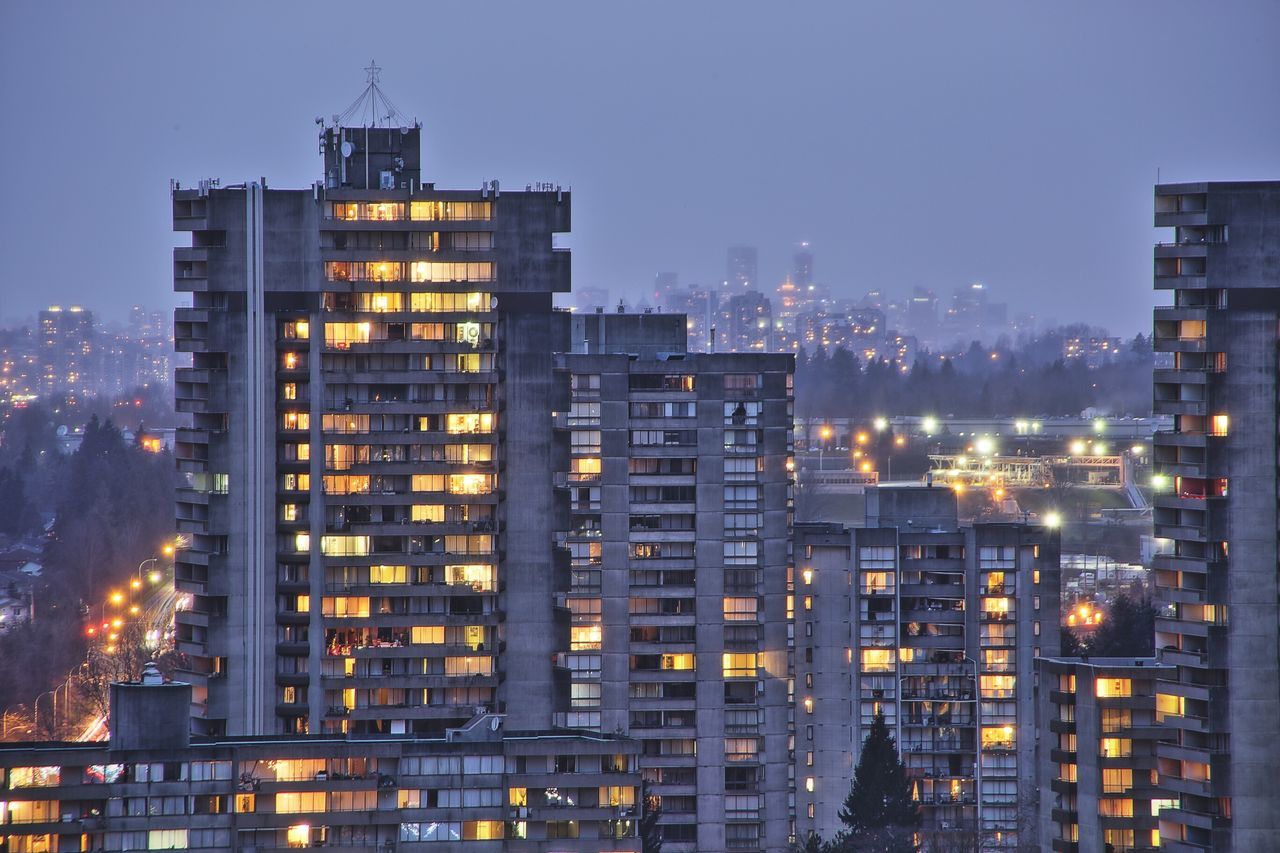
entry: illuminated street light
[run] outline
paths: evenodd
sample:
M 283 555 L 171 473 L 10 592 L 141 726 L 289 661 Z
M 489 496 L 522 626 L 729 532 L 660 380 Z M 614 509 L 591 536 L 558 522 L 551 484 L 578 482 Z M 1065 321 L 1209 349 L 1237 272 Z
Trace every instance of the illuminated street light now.
M 900 435 L 895 438 L 895 445 L 899 447 L 905 446 L 906 442 L 906 436 Z
M 169 556 L 173 555 L 174 551 L 174 546 L 170 544 L 166 544 L 163 548 L 162 551 L 165 556 Z
M 869 437 L 867 433 L 863 432 L 859 432 L 856 436 L 856 442 L 859 444 L 865 444 L 869 441 Z
M 975 443 L 975 447 L 978 453 L 984 455 L 991 455 L 995 450 L 995 444 L 993 440 L 987 437 L 981 437 Z
M 124 599 L 123 593 L 117 591 L 112 593 L 111 594 L 109 599 L 112 604 L 119 605 L 123 603 Z
M 1086 443 L 1082 440 L 1076 440 L 1070 443 L 1070 452 L 1074 455 L 1083 455 L 1087 449 Z
M 142 584 L 140 580 L 136 578 L 131 580 L 130 584 L 133 589 L 137 589 L 141 588 Z
M 1107 450 L 1107 444 L 1100 442 L 1094 443 L 1092 448 L 1094 455 L 1104 455 Z
M 1140 455 L 1144 453 L 1145 449 L 1144 445 L 1137 444 L 1130 447 L 1131 453 L 1136 455 Z
M 162 577 L 161 572 L 152 570 L 148 576 L 149 581 L 154 584 L 161 581 Z
M 1107 425 L 1106 420 L 1102 418 L 1098 418 L 1093 421 L 1093 428 L 1095 432 L 1102 433 L 1106 431 Z
M 1168 487 L 1170 481 L 1168 475 L 1158 474 L 1152 475 L 1151 484 L 1155 490 L 1162 490 Z
M 936 418 L 932 416 L 926 416 L 921 420 L 921 425 L 926 434 L 931 434 L 938 430 L 938 422 Z
M 884 432 L 888 427 L 888 420 L 884 417 L 876 417 L 873 422 L 874 429 L 878 432 Z
M 1060 513 L 1052 511 L 1045 515 L 1044 520 L 1045 526 L 1052 529 L 1060 528 L 1062 521 Z

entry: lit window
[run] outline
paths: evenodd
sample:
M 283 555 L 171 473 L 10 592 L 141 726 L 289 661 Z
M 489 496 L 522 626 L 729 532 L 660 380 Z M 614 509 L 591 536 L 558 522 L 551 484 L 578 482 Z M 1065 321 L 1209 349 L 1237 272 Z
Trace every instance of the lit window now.
M 411 643 L 424 645 L 431 644 L 443 644 L 445 631 L 443 626 L 416 626 L 411 629 Z
M 727 678 L 734 677 L 755 677 L 757 673 L 757 653 L 723 653 L 722 660 L 723 677 Z
M 695 662 L 695 656 L 690 653 L 685 654 L 668 654 L 662 655 L 661 666 L 662 670 L 694 670 L 696 665 Z
M 570 643 L 571 650 L 575 651 L 600 649 L 602 641 L 602 627 L 598 625 L 588 625 L 586 626 L 571 626 Z
M 863 672 L 891 672 L 894 667 L 894 649 L 861 649 L 861 668 Z
M 1132 695 L 1132 683 L 1130 679 L 1118 678 L 1099 678 L 1096 683 L 1096 696 L 1100 698 L 1121 697 L 1128 697 Z
M 417 522 L 428 522 L 439 523 L 444 521 L 444 505 L 413 505 L 411 512 L 412 521 Z
M 723 613 L 725 621 L 755 621 L 757 617 L 757 610 L 758 604 L 756 598 L 746 597 L 724 597 L 723 602 Z
M 148 835 L 148 850 L 156 850 L 186 849 L 188 845 L 188 829 L 164 829 L 162 830 L 149 830 Z

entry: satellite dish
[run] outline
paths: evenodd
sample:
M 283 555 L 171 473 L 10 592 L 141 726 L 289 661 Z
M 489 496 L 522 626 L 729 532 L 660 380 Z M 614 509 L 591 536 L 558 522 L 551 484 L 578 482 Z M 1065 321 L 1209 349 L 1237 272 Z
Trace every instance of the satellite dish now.
M 344 140 L 341 144 L 341 153 L 344 158 L 348 158 L 352 156 L 354 148 L 351 142 Z

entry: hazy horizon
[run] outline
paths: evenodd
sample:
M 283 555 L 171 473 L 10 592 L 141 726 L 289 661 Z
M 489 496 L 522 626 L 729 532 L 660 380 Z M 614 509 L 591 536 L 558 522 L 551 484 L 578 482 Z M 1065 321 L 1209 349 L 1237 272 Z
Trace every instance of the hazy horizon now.
M 559 183 L 574 190 L 574 283 L 637 299 L 650 292 L 656 271 L 677 271 L 683 283 L 712 284 L 722 279 L 729 245 L 759 247 L 761 290 L 770 291 L 785 277 L 796 242 L 811 241 L 816 279 L 841 296 L 929 287 L 946 300 L 954 287 L 981 280 L 1010 311 L 1104 326 L 1125 337 L 1150 327 L 1152 186 L 1157 181 L 1280 179 L 1280 51 L 1280 3 L 1235 3 L 1211 9 L 1193 3 L 1070 4 L 818 4 L 784 8 L 753 3 L 645 4 L 396 4 L 379 6 L 365 39 L 334 27 L 338 5 L 9 3 L 0 8 L 0 108 L 8 119 L 0 272 L 0 321 L 22 320 L 49 303 L 79 303 L 114 321 L 136 302 L 159 310 L 173 304 L 168 182 L 217 177 L 228 184 L 264 176 L 273 187 L 307 187 L 320 176 L 313 118 L 339 112 L 360 93 L 371 57 L 382 67 L 382 87 L 403 111 L 424 123 L 424 177 L 443 187 L 476 187 L 494 177 L 513 190 L 539 180 Z

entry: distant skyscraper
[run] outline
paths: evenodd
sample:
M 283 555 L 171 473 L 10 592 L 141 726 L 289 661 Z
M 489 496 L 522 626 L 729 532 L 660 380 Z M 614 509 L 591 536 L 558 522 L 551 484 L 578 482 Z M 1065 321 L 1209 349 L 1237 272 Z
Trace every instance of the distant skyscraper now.
M 791 279 L 795 286 L 802 291 L 806 290 L 814 281 L 813 272 L 813 255 L 808 242 L 802 242 L 793 256 Z
M 677 272 L 660 272 L 655 274 L 653 292 L 653 300 L 656 305 L 664 306 L 668 304 L 670 297 L 679 287 L 679 277 Z
M 1172 740 L 1159 746 L 1159 785 L 1173 801 L 1160 814 L 1161 851 L 1274 851 L 1280 836 L 1280 802 L 1275 771 L 1280 765 L 1280 612 L 1277 602 L 1280 516 L 1277 512 L 1278 346 L 1280 283 L 1276 260 L 1280 245 L 1280 182 L 1167 184 L 1155 187 L 1155 225 L 1172 230 L 1171 239 L 1154 248 L 1154 288 L 1172 292 L 1171 306 L 1154 309 L 1154 350 L 1172 354 L 1174 367 L 1155 371 L 1154 413 L 1173 417 L 1173 430 L 1155 433 L 1153 459 L 1164 480 L 1154 500 L 1155 535 L 1171 541 L 1171 552 L 1154 558 L 1154 586 L 1158 603 L 1155 647 L 1162 662 L 1176 667 L 1176 678 L 1160 685 L 1155 707 Z
M 758 289 L 759 285 L 758 274 L 758 259 L 756 246 L 735 246 L 729 248 L 727 255 L 727 264 L 725 284 L 731 294 L 735 294 Z
M 93 361 L 95 354 L 95 335 L 92 313 L 78 306 L 53 306 L 39 313 L 40 334 L 39 353 L 41 375 L 40 394 L 68 394 L 83 397 L 93 393 Z

